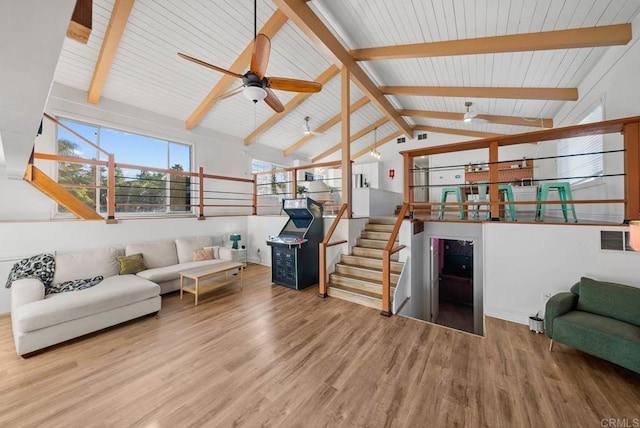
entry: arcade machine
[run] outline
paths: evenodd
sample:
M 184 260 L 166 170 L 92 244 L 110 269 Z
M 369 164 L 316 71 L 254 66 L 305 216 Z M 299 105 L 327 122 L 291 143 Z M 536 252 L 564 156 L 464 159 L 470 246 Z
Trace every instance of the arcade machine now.
M 322 214 L 323 209 L 321 204 L 309 198 L 299 199 L 283 199 L 283 210 L 289 215 L 289 219 L 277 237 L 270 237 L 266 244 L 271 246 L 272 262 L 272 282 L 296 289 L 301 289 L 317 283 L 319 279 L 319 245 L 324 237 L 324 231 Z

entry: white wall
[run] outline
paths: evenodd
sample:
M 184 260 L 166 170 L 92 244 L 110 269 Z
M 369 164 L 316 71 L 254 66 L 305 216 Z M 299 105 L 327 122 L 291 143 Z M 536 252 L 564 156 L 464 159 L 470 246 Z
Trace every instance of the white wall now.
M 528 317 L 544 309 L 543 293 L 553 293 L 567 290 L 583 276 L 640 287 L 640 253 L 609 251 L 600 251 L 600 230 L 619 230 L 628 231 L 627 227 L 608 226 L 604 227 L 505 223 L 484 223 L 484 242 L 485 264 L 484 272 L 485 294 L 485 311 L 487 315 L 522 323 L 528 323 Z
M 123 248 L 129 243 L 153 241 L 192 236 L 212 236 L 217 244 L 230 247 L 229 234 L 234 233 L 247 234 L 247 217 L 228 217 L 226 218 L 209 218 L 201 222 L 195 218 L 165 219 L 123 220 L 116 224 L 107 224 L 102 221 L 80 221 L 0 222 L 0 279 L 3 285 L 13 264 L 23 258 L 42 253 L 65 253 L 109 247 Z M 0 287 L 0 314 L 10 311 L 10 290 Z

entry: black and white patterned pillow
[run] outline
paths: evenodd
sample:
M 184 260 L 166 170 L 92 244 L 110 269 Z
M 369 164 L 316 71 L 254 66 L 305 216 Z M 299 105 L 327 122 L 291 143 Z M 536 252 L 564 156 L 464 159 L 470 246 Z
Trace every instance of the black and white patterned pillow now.
M 10 288 L 13 281 L 25 278 L 37 278 L 41 280 L 46 290 L 52 284 L 55 271 L 55 259 L 53 255 L 49 254 L 41 254 L 21 260 L 14 265 L 9 273 L 5 288 Z
M 61 283 L 51 285 L 49 288 L 45 288 L 45 294 L 51 294 L 58 293 L 81 290 L 89 288 L 95 286 L 103 280 L 103 276 L 97 276 L 92 278 L 86 279 L 81 279 L 68 281 Z

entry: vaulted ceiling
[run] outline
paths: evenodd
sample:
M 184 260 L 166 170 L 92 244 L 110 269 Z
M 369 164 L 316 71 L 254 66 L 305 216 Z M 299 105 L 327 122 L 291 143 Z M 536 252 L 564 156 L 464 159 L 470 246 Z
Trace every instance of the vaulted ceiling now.
M 241 82 L 178 57 L 178 51 L 242 74 L 247 70 L 253 35 L 253 0 L 182 1 L 178 0 L 136 0 L 130 12 L 122 12 L 126 23 L 99 95 L 185 121 L 186 128 L 207 127 L 245 139 L 247 144 L 261 144 L 320 161 L 340 140 L 340 68 L 344 62 L 334 49 L 344 50 L 373 86 L 351 84 L 351 130 L 356 139 L 350 152 L 359 153 L 372 143 L 374 128 L 380 143 L 415 129 L 464 135 L 507 134 L 526 132 L 547 125 L 565 102 L 576 102 L 578 85 L 610 45 L 625 44 L 630 38 L 630 23 L 640 9 L 639 0 L 430 0 L 370 0 L 366 2 L 359 0 L 258 0 L 257 5 L 257 27 L 271 35 L 271 56 L 266 75 L 324 81 L 323 91 L 303 97 L 293 92 L 275 91 L 287 109 L 277 116 L 264 102 L 254 105 L 242 95 L 211 102 L 211 98 L 237 86 Z M 87 45 L 66 39 L 53 80 L 81 90 L 89 90 L 115 4 L 125 0 L 93 0 L 93 30 Z M 485 115 L 502 117 L 485 124 L 461 122 L 466 100 L 473 102 L 472 110 Z M 304 117 L 309 116 L 311 129 L 322 131 L 321 135 L 304 137 Z M 322 34 L 324 28 L 340 43 L 336 49 Z M 569 29 L 573 32 L 549 33 Z

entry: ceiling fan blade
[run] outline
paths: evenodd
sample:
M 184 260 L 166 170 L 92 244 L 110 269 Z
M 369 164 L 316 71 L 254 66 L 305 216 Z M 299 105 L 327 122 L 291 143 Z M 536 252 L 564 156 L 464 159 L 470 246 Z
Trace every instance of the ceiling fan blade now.
M 265 74 L 269 59 L 270 53 L 270 38 L 260 32 L 254 41 L 253 50 L 251 61 L 250 70 L 254 73 L 261 79 L 263 79 Z
M 293 79 L 287 78 L 273 77 L 269 77 L 268 80 L 267 86 L 272 89 L 282 90 L 287 91 L 298 92 L 313 93 L 321 91 L 322 87 L 322 84 L 316 82 Z
M 198 64 L 212 69 L 220 72 L 226 74 L 233 76 L 237 78 L 243 78 L 244 76 L 226 69 L 210 64 L 198 59 L 185 54 L 179 52 L 178 55 L 183 58 Z
M 266 88 L 267 95 L 264 101 L 270 107 L 275 111 L 278 113 L 280 113 L 284 111 L 284 107 L 273 91 L 272 91 L 268 88 Z
M 220 100 L 227 98 L 228 98 L 239 93 L 244 89 L 244 85 L 243 85 L 239 87 L 238 87 L 219 96 L 214 99 L 215 101 Z

